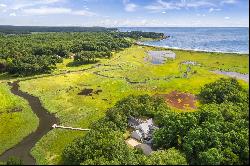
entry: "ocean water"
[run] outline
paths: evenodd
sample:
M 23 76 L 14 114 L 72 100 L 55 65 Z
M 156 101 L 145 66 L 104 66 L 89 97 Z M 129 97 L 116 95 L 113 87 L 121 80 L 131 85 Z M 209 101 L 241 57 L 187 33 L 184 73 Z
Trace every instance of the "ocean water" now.
M 214 52 L 239 53 L 244 53 L 249 54 L 249 28 L 235 28 L 228 27 L 222 28 L 212 27 L 206 28 L 202 27 L 196 28 L 198 27 L 171 27 L 163 28 L 159 27 L 155 28 L 151 27 L 150 28 L 140 27 L 127 28 L 119 28 L 120 31 L 135 31 L 156 32 L 160 32 L 170 36 L 170 38 L 158 41 L 148 41 L 143 43 L 147 45 L 158 46 L 169 48 L 203 51 Z

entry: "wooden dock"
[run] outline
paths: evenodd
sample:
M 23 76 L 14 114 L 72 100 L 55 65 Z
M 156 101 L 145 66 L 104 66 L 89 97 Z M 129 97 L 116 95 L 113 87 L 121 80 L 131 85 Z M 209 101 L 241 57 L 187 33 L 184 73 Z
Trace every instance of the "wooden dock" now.
M 58 128 L 67 129 L 71 130 L 75 130 L 86 131 L 90 131 L 90 129 L 74 128 L 72 127 L 59 126 L 61 125 L 54 124 L 53 126 L 52 124 L 52 128 L 55 128 L 53 129 Z

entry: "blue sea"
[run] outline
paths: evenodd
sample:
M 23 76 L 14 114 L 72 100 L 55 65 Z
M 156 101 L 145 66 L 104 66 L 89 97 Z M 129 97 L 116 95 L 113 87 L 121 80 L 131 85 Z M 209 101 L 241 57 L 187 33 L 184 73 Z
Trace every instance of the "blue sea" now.
M 169 27 L 165 28 L 159 27 L 155 28 L 151 27 L 150 28 L 140 27 L 126 28 L 128 27 L 119 28 L 120 31 L 135 31 L 156 32 L 160 32 L 166 35 L 170 36 L 170 38 L 158 41 L 148 41 L 143 43 L 148 45 L 179 49 L 192 50 L 212 52 L 238 53 L 244 53 L 249 54 L 249 28 L 239 27 L 235 28 L 227 27 L 223 28 L 211 27 L 207 28 L 201 27 Z

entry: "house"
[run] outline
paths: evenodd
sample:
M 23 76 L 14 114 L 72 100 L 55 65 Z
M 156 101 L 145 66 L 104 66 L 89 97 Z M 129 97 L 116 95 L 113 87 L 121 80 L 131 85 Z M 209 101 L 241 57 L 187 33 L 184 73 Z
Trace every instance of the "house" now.
M 146 121 L 140 120 L 142 119 L 137 119 L 133 117 L 129 117 L 128 121 L 128 125 L 134 129 L 136 129 L 131 133 L 131 137 L 135 139 L 144 143 L 150 144 L 152 143 L 152 139 L 153 131 L 156 129 L 158 129 L 158 127 L 154 126 L 153 119 L 147 119 Z

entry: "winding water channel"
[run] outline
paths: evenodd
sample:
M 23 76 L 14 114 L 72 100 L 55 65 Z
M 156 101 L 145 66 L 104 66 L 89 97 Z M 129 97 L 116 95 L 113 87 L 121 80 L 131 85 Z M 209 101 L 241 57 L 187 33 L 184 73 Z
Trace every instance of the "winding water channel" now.
M 6 161 L 9 157 L 13 156 L 21 158 L 23 160 L 23 164 L 28 165 L 35 165 L 36 161 L 31 154 L 31 150 L 38 141 L 46 134 L 52 129 L 52 125 L 58 122 L 58 119 L 52 114 L 47 111 L 42 105 L 38 97 L 35 97 L 27 93 L 20 90 L 19 87 L 19 81 L 16 81 L 12 83 L 8 83 L 11 88 L 11 93 L 14 93 L 13 94 L 21 97 L 28 101 L 29 104 L 32 110 L 36 115 L 39 119 L 39 125 L 36 130 L 37 131 L 33 132 L 24 138 L 23 140 L 13 147 L 6 151 L 2 154 L 0 156 L 0 160 Z M 16 131 L 11 131 L 14 132 Z

